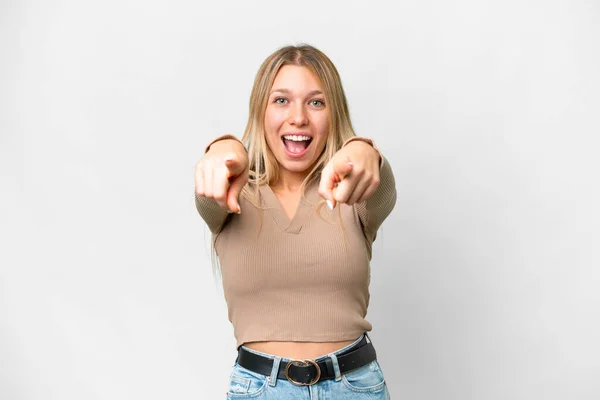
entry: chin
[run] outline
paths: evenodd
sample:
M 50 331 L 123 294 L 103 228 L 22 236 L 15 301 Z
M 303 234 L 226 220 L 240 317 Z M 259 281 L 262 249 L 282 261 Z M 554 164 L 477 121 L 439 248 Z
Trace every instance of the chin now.
M 283 168 L 288 171 L 293 172 L 309 172 L 310 166 L 313 165 L 313 162 L 305 161 L 295 161 L 297 162 L 285 160 L 287 161 L 283 162 L 279 162 L 280 167 Z

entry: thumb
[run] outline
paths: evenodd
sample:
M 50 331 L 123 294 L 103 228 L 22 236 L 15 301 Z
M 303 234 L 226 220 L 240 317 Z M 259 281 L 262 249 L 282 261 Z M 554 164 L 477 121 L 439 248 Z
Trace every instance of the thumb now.
M 333 169 L 335 173 L 338 177 L 340 181 L 344 179 L 352 170 L 353 164 L 349 157 L 339 157 L 333 160 Z
M 227 205 L 229 209 L 240 214 L 241 212 L 241 208 L 239 204 L 239 196 L 248 179 L 248 174 L 245 170 L 241 175 L 237 176 L 231 183 L 228 190 L 226 198 Z
M 336 201 L 333 193 L 338 183 L 342 181 L 352 171 L 353 165 L 349 157 L 338 157 L 337 159 L 334 157 L 327 166 L 323 169 L 320 183 L 319 192 L 326 199 L 329 206 L 332 209 L 336 207 Z
M 228 171 L 227 176 L 228 179 L 234 178 L 241 174 L 245 169 L 245 165 L 233 154 L 228 154 L 224 158 L 225 165 Z

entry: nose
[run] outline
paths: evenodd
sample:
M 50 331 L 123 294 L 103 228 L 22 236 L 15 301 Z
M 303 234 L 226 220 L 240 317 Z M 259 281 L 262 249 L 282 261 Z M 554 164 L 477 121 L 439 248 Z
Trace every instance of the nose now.
M 291 125 L 295 125 L 300 126 L 305 125 L 308 121 L 306 111 L 303 104 L 298 104 L 294 107 L 290 108 L 288 123 Z

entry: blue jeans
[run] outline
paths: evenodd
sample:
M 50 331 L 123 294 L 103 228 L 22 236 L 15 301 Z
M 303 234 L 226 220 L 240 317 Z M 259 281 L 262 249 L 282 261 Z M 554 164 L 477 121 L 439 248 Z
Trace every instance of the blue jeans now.
M 227 400 L 275 400 L 279 399 L 292 400 L 360 400 L 364 399 L 379 400 L 390 400 L 390 395 L 381 369 L 377 360 L 354 370 L 341 374 L 336 356 L 358 343 L 363 338 L 362 334 L 355 342 L 332 353 L 313 359 L 318 362 L 330 356 L 335 371 L 336 379 L 324 380 L 310 386 L 297 386 L 285 379 L 277 379 L 277 372 L 281 363 L 288 363 L 290 359 L 255 351 L 244 346 L 245 350 L 270 358 L 274 360 L 271 376 L 265 376 L 249 370 L 239 365 L 236 361 L 231 374 Z

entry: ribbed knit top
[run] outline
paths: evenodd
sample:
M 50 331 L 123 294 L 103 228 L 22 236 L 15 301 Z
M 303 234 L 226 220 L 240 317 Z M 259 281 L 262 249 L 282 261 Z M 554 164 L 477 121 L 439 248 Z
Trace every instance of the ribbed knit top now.
M 365 202 L 353 205 L 340 204 L 332 211 L 326 205 L 320 208 L 318 216 L 316 205 L 323 200 L 318 194 L 318 181 L 306 187 L 305 199 L 301 199 L 293 218 L 289 219 L 271 188 L 266 185 L 259 187 L 261 209 L 255 207 L 244 197 L 240 196 L 241 214 L 229 214 L 212 199 L 196 195 L 196 208 L 212 233 L 216 235 L 215 248 L 218 255 L 229 319 L 233 326 L 237 346 L 254 341 L 301 341 L 324 342 L 356 339 L 361 333 L 372 330 L 372 324 L 365 319 L 370 298 L 369 292 L 371 249 L 379 227 L 392 210 L 396 201 L 396 191 L 393 173 L 387 161 L 382 157 L 379 186 L 371 198 Z

